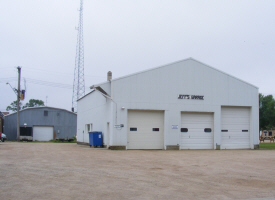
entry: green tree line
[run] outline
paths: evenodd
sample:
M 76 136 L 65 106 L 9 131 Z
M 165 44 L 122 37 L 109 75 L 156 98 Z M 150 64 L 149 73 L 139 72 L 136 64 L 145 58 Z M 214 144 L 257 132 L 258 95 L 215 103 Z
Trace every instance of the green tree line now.
M 274 128 L 275 128 L 275 101 L 272 95 L 270 95 L 264 96 L 264 95 L 260 93 L 259 96 L 259 117 L 260 129 L 266 130 L 270 130 Z
M 44 106 L 44 102 L 42 100 L 34 99 L 30 99 L 29 102 L 27 102 L 23 107 L 22 104 L 23 103 L 19 102 L 19 110 L 24 109 L 30 107 L 35 107 Z M 17 110 L 17 100 L 13 101 L 6 109 L 7 111 L 11 111 L 16 112 Z

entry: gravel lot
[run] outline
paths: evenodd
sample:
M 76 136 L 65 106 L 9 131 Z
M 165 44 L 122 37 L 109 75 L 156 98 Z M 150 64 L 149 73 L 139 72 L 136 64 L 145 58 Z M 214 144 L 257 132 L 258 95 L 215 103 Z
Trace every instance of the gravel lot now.
M 6 142 L 0 144 L 0 165 L 1 169 L 0 178 L 0 200 L 11 199 L 104 199 L 229 199 L 275 199 L 275 150 L 202 150 L 160 151 L 142 150 L 114 151 L 103 149 L 95 149 L 82 145 L 63 143 L 28 143 Z

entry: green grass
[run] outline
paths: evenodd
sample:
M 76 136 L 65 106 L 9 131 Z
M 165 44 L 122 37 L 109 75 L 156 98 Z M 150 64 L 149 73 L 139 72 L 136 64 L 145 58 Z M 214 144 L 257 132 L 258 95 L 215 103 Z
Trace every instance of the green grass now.
M 259 149 L 275 149 L 275 142 L 270 142 L 272 143 L 260 143 L 259 145 Z

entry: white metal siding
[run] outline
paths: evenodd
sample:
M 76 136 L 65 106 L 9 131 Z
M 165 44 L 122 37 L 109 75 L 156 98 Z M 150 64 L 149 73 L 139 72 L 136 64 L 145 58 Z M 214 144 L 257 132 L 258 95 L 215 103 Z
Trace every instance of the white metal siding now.
M 34 126 L 33 129 L 33 141 L 37 140 L 38 141 L 48 141 L 53 139 L 53 131 L 54 133 L 53 127 L 45 126 Z
M 129 111 L 128 112 L 128 118 L 127 137 L 128 135 L 127 149 L 163 149 L 164 143 L 164 112 L 162 111 L 143 111 L 131 110 Z M 130 131 L 130 128 L 137 128 L 137 131 Z M 153 131 L 153 128 L 159 128 L 159 131 Z
M 92 123 L 94 130 L 103 132 L 103 137 L 106 132 L 106 123 L 110 122 L 109 146 L 128 146 L 128 114 L 127 110 L 165 110 L 164 124 L 165 130 L 164 146 L 173 145 L 180 145 L 180 130 L 171 128 L 171 125 L 176 125 L 180 128 L 181 122 L 181 115 L 178 111 L 193 112 L 201 112 L 214 113 L 214 147 L 221 144 L 221 105 L 228 105 L 243 106 L 251 107 L 251 112 L 250 143 L 251 147 L 258 143 L 258 127 L 259 123 L 258 116 L 258 89 L 253 86 L 193 59 L 188 59 L 142 72 L 109 81 L 99 85 L 111 96 L 112 100 L 104 97 L 97 90 L 78 101 L 77 130 L 77 138 L 78 142 L 88 142 L 88 134 L 83 134 L 85 124 Z M 197 95 L 204 95 L 204 100 L 178 99 L 178 94 Z M 113 128 L 119 124 L 124 124 L 125 128 Z
M 225 132 L 221 131 L 222 138 L 221 139 L 221 149 L 246 149 L 250 148 L 250 108 L 244 107 L 222 107 L 221 112 L 221 130 L 227 131 L 229 132 Z M 243 132 L 243 131 L 247 131 L 248 132 Z
M 112 127 L 113 126 L 112 121 L 109 117 L 111 112 L 110 106 L 111 102 L 110 100 L 105 98 L 100 92 L 96 91 L 89 94 L 85 97 L 79 100 L 78 103 L 77 107 L 78 111 L 77 116 L 77 140 L 78 142 L 89 143 L 89 136 L 88 131 L 85 130 L 87 124 L 92 124 L 92 131 L 99 131 L 103 133 L 103 141 L 105 145 L 108 145 L 110 141 L 106 141 L 106 127 L 107 122 L 110 122 L 110 127 Z
M 182 112 L 181 117 L 181 128 L 187 128 L 189 132 L 181 132 L 181 144 L 180 148 L 183 149 L 212 149 L 214 148 L 213 143 L 213 123 L 214 119 L 213 117 L 213 113 L 186 113 Z M 205 132 L 204 129 L 206 128 L 210 128 L 212 132 Z

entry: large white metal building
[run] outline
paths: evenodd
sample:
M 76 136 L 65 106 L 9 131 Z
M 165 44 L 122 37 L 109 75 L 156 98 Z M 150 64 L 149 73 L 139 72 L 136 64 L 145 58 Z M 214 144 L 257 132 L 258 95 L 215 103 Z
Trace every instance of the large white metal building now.
M 108 147 L 122 147 L 126 149 L 251 149 L 258 148 L 259 142 L 259 119 L 258 88 L 250 84 L 191 58 L 112 80 L 110 74 L 107 82 L 91 86 L 92 91 L 78 101 L 77 136 L 78 143 L 89 143 L 89 131 L 101 131 L 103 135 L 103 143 Z

